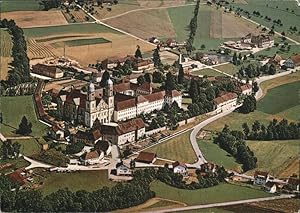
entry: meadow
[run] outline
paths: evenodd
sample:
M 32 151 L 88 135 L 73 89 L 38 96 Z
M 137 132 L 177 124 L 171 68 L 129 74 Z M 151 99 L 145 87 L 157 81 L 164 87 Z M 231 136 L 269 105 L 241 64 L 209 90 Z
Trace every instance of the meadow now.
M 1 0 L 0 4 L 1 12 L 1 13 L 5 12 L 16 11 L 35 11 L 43 9 L 40 6 L 38 1 L 36 0 Z
M 207 75 L 209 77 L 214 76 L 212 77 L 219 76 L 226 76 L 222 73 L 221 73 L 209 68 L 203 68 L 205 69 L 198 70 L 191 73 L 193 75 L 198 75 L 196 76 L 200 75 L 203 76 Z
M 78 39 L 65 41 L 66 45 L 71 46 L 79 46 L 90 45 L 97 44 L 108 43 L 112 42 L 108 40 L 103 38 L 93 38 L 89 39 Z
M 300 52 L 300 45 L 290 45 L 290 50 L 287 50 L 287 49 L 283 51 L 279 48 L 281 47 L 276 47 L 274 46 L 258 52 L 253 55 L 259 56 L 272 57 L 276 54 L 279 54 L 283 59 L 287 59 L 291 56 L 296 54 Z

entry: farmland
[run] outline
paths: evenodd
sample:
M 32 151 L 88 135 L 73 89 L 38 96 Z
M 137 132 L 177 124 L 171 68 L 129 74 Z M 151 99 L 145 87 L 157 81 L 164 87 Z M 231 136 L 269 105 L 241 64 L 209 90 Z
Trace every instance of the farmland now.
M 52 10 L 50 11 L 23 11 L 21 12 L 19 11 L 4 13 L 1 14 L 1 18 L 13 19 L 19 27 L 25 28 L 32 27 L 36 27 L 48 25 L 58 25 L 67 24 L 67 22 L 60 10 Z
M 196 75 L 199 76 L 197 75 L 206 76 L 204 75 L 209 76 L 214 76 L 212 77 L 217 76 L 223 76 L 225 75 L 221 73 L 214 70 L 210 68 L 207 68 L 203 69 L 192 72 L 192 75 Z
M 247 141 L 247 144 L 254 153 L 258 160 L 257 169 L 270 172 L 271 175 L 279 176 L 285 171 L 291 162 L 298 159 L 300 141 L 294 140 L 286 140 L 282 141 Z M 299 175 L 299 167 L 296 166 L 294 169 L 289 172 L 284 174 L 282 177 L 288 177 L 294 173 Z M 255 170 L 247 172 L 253 174 Z
M 254 0 L 252 1 L 248 1 L 248 4 L 231 4 L 234 6 L 241 9 L 248 11 L 251 15 L 253 11 L 259 11 L 263 16 L 263 17 L 267 16 L 274 20 L 280 18 L 283 26 L 275 25 L 275 30 L 279 32 L 285 31 L 288 36 L 300 42 L 300 35 L 296 33 L 290 33 L 288 29 L 292 26 L 300 26 L 300 18 L 299 20 L 300 10 L 298 6 L 297 8 L 296 1 L 281 1 L 259 0 Z M 270 28 L 273 24 L 273 21 L 267 21 L 266 19 L 252 15 L 251 19 L 257 22 Z
M 34 0 L 2 0 L 0 3 L 1 13 L 13 11 L 36 11 L 41 9 L 39 4 L 38 1 Z
M 152 147 L 146 150 L 147 151 L 151 152 L 156 153 L 159 158 L 163 158 L 172 160 L 176 161 L 177 160 L 186 163 L 192 163 L 196 160 L 196 156 L 192 147 L 189 139 L 190 131 L 179 136 Z
M 9 68 L 9 64 L 11 60 L 11 58 L 12 42 L 11 37 L 7 31 L 3 29 L 0 29 L 0 51 L 1 72 L 0 73 L 0 80 L 4 80 L 6 79 Z
M 276 47 L 274 46 L 270 48 L 268 48 L 264 50 L 258 52 L 254 55 L 260 56 L 264 56 L 271 57 L 275 55 L 275 54 L 279 54 L 283 59 L 287 59 L 288 58 L 292 55 L 296 54 L 300 52 L 300 45 L 290 45 L 290 50 L 287 50 L 287 49 L 284 51 L 279 48 L 281 47 Z
M 238 200 L 255 198 L 272 196 L 272 195 L 263 191 L 256 189 L 245 187 L 229 184 L 221 184 L 213 187 L 202 189 L 194 190 L 190 190 L 178 189 L 167 185 L 161 182 L 157 181 L 151 184 L 151 189 L 156 192 L 156 196 L 164 198 L 182 202 L 188 205 L 196 205 L 214 203 L 230 201 Z
M 62 12 L 64 16 L 67 21 L 67 22 L 72 23 L 78 23 L 90 21 L 93 21 L 93 19 L 84 12 L 85 11 L 74 9 L 69 9 L 69 12 L 68 12 L 64 10 L 62 10 Z
M 0 126 L 1 132 L 4 136 L 10 136 L 15 135 L 15 130 L 17 129 L 22 117 L 26 116 L 28 120 L 32 123 L 32 131 L 33 131 L 31 135 L 39 137 L 42 136 L 47 128 L 48 127 L 39 122 L 36 116 L 33 104 L 33 101 L 32 96 L 18 96 L 16 97 L 1 97 L 0 101 L 1 105 L 1 111 L 3 114 L 3 122 Z
M 93 38 L 91 39 L 83 39 L 69 40 L 65 42 L 67 44 L 65 45 L 72 46 L 78 46 L 91 45 L 95 44 L 110 43 L 110 41 L 103 38 Z

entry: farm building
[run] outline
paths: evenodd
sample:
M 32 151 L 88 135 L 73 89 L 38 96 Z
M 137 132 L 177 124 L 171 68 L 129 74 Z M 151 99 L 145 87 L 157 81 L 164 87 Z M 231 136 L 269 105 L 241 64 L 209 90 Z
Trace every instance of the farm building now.
M 173 168 L 173 172 L 177 174 L 180 174 L 184 176 L 187 175 L 187 167 L 184 163 L 176 161 L 177 162 L 175 162 L 172 164 Z
M 300 54 L 296 55 L 294 55 L 289 58 L 283 63 L 283 67 L 286 68 L 290 68 L 292 69 L 296 67 L 300 66 Z
M 269 173 L 260 171 L 255 171 L 254 176 L 254 185 L 264 185 L 268 182 L 269 178 Z
M 144 150 L 142 153 L 141 151 L 135 160 L 136 162 L 145 163 L 149 164 L 154 163 L 157 157 L 155 153 L 148 152 L 144 152 Z
M 251 33 L 250 33 L 246 35 L 246 36 L 241 39 L 242 41 L 242 43 L 249 44 L 253 45 L 253 46 L 261 48 L 265 47 L 269 47 L 273 45 L 274 44 L 274 40 L 271 36 L 263 34 L 255 35 Z
M 86 132 L 79 130 L 76 134 L 72 135 L 72 141 L 75 143 L 82 142 L 86 144 L 90 144 L 92 145 L 96 143 L 103 138 L 99 130 L 95 130 L 88 132 Z
M 32 66 L 32 72 L 37 74 L 52 78 L 59 78 L 63 77 L 64 73 L 61 69 L 57 67 L 52 65 L 37 64 Z
M 86 152 L 82 155 L 81 154 L 80 159 L 84 165 L 91 165 L 99 163 L 102 158 L 103 160 L 104 154 L 103 152 L 98 152 L 100 151 L 94 150 L 96 151 Z
M 214 108 L 216 112 L 216 113 L 220 113 L 226 110 L 233 109 L 237 104 L 237 99 L 238 95 L 235 93 L 228 92 L 218 97 L 213 100 L 214 104 Z

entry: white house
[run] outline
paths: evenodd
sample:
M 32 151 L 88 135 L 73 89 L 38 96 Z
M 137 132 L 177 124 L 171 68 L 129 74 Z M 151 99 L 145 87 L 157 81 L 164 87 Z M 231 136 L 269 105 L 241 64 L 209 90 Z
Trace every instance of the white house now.
M 259 171 L 255 171 L 254 176 L 254 185 L 264 185 L 268 182 L 269 178 L 269 174 L 266 172 Z
M 265 190 L 270 193 L 275 193 L 277 191 L 277 187 L 276 183 L 269 181 L 264 185 Z
M 166 92 L 165 99 L 165 103 L 169 104 L 170 106 L 173 102 L 177 102 L 178 105 L 181 109 L 182 101 L 182 97 L 181 93 L 176 90 L 174 90 Z
M 118 163 L 117 162 L 116 169 L 116 174 L 119 176 L 131 176 L 132 174 L 132 170 L 126 165 L 122 162 Z
M 235 93 L 234 93 L 229 92 L 224 94 L 219 97 L 218 97 L 213 100 L 214 104 L 214 108 L 218 114 L 224 111 L 229 110 L 235 107 L 236 107 L 237 103 L 237 99 L 238 95 Z
M 100 152 L 96 150 L 95 151 L 87 152 L 85 152 L 82 156 L 81 154 L 80 159 L 84 165 L 93 165 L 99 163 L 104 156 L 104 152 Z
M 173 168 L 173 172 L 179 174 L 183 175 L 183 176 L 187 175 L 187 166 L 183 163 L 177 161 L 172 164 Z
M 252 93 L 252 85 L 248 84 L 244 84 L 246 85 L 242 85 L 240 88 L 242 94 L 247 95 L 251 95 Z

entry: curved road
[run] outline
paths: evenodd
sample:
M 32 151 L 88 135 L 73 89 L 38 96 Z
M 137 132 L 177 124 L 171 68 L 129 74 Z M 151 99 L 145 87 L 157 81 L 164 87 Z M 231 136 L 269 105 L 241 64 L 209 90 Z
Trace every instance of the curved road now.
M 195 126 L 192 131 L 190 135 L 190 141 L 195 152 L 198 157 L 198 161 L 196 163 L 188 165 L 194 167 L 199 168 L 201 164 L 203 164 L 207 162 L 204 157 L 197 143 L 197 139 L 196 137 L 199 131 L 207 125 L 212 122 L 227 115 L 231 113 L 237 108 L 240 106 L 238 106 L 236 107 L 231 109 L 223 112 L 212 117 L 211 117 Z M 256 78 L 256 82 L 260 85 L 262 82 L 266 81 L 279 77 L 290 74 L 296 70 L 291 70 L 293 71 L 288 71 L 269 76 L 264 76 L 257 79 Z M 259 86 L 259 91 L 256 93 L 255 97 L 258 101 L 263 95 L 263 93 L 261 88 Z

